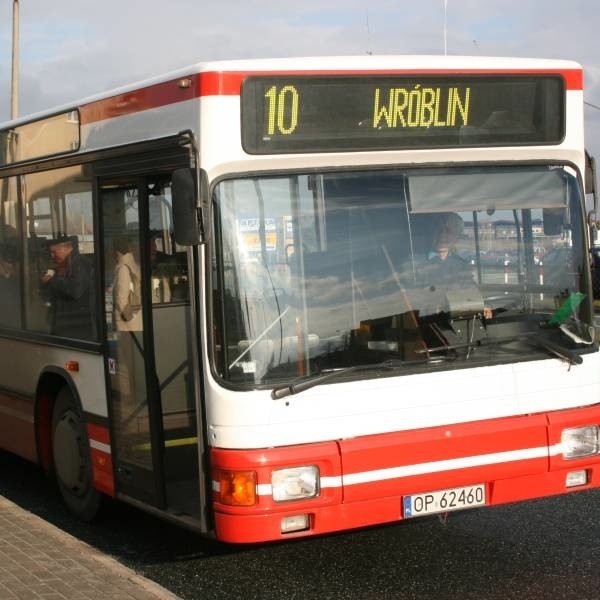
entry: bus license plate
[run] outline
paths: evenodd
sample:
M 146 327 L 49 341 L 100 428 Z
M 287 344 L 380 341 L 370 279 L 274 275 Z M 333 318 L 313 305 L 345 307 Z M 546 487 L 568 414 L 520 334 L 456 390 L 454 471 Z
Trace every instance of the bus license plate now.
M 404 518 L 408 518 L 481 506 L 486 504 L 485 484 L 479 484 L 471 486 L 455 488 L 408 496 L 403 496 L 403 512 Z

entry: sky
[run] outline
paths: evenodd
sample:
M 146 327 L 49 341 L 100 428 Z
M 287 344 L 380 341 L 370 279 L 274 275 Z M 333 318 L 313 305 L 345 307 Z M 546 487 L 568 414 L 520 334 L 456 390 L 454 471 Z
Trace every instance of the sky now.
M 580 62 L 585 70 L 584 101 L 599 107 L 586 106 L 586 146 L 600 160 L 600 2 L 593 0 L 447 0 L 444 12 L 444 0 L 377 0 L 303 0 L 299 2 L 263 0 L 77 0 L 20 0 L 20 117 L 205 60 L 264 57 L 366 54 L 444 54 L 444 21 L 446 25 L 447 54 L 568 59 Z M 0 123 L 10 118 L 10 91 L 13 0 L 0 0 Z

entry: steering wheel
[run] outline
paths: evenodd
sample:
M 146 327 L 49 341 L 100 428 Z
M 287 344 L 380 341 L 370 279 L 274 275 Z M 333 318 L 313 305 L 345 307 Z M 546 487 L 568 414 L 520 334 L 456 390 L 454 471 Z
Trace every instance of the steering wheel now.
M 503 294 L 500 294 L 488 296 L 484 296 L 484 300 L 485 306 L 490 308 L 494 311 L 501 309 L 508 310 L 517 309 L 521 303 L 521 296 L 516 293 L 507 293 Z

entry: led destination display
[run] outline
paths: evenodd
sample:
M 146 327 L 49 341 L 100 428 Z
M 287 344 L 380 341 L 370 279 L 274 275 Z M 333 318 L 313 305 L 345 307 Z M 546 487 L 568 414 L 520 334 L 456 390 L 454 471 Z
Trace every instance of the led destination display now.
M 564 132 L 564 81 L 558 76 L 437 76 L 411 77 L 286 76 L 250 77 L 244 82 L 242 92 L 242 136 L 244 149 L 252 154 L 450 147 L 457 146 L 544 144 L 561 142 Z

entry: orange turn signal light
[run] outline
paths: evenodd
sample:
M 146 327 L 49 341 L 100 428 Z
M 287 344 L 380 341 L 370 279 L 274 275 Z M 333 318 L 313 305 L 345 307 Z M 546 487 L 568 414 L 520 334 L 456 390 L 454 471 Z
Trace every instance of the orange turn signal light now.
M 70 372 L 78 372 L 79 370 L 79 365 L 78 361 L 66 361 L 65 366 L 66 370 Z
M 217 470 L 215 474 L 215 478 L 219 485 L 218 497 L 221 503 L 233 506 L 251 506 L 256 504 L 257 498 L 256 490 L 257 480 L 256 472 L 252 471 L 241 471 Z

